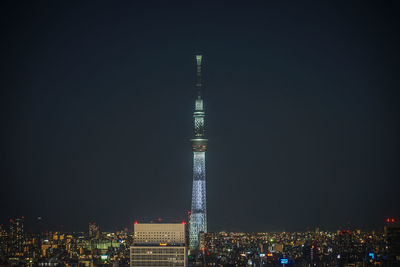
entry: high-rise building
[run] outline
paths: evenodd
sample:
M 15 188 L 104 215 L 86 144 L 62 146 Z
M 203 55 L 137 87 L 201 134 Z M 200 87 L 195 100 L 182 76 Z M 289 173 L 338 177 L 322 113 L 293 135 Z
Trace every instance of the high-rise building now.
M 23 217 L 12 219 L 10 219 L 10 224 L 9 239 L 10 243 L 9 248 L 12 255 L 21 255 L 23 254 L 24 246 L 24 217 L 22 216 Z
M 94 223 L 89 223 L 89 238 L 92 239 L 99 239 L 100 237 L 100 230 L 98 225 L 95 224 L 97 223 L 92 222 Z
M 7 253 L 7 241 L 8 235 L 6 230 L 2 224 L 0 226 L 0 255 L 6 255 Z
M 158 243 L 181 244 L 185 244 L 185 223 L 140 223 L 134 224 L 134 243 L 144 244 L 148 243 L 153 244 Z
M 201 54 L 196 56 L 197 70 L 197 81 L 196 85 L 197 89 L 197 96 L 195 101 L 194 122 L 194 138 L 191 139 L 193 154 L 193 175 L 192 198 L 190 219 L 189 228 L 189 248 L 193 250 L 197 249 L 199 245 L 199 233 L 202 232 L 207 233 L 206 199 L 206 179 L 205 158 L 208 139 L 205 138 L 205 131 L 204 133 L 205 124 L 204 119 L 205 115 L 203 107 L 203 101 L 201 93 L 201 70 L 202 58 Z
M 164 266 L 176 266 L 187 267 L 187 247 L 185 241 L 186 240 L 185 233 L 185 223 L 134 223 L 134 236 L 133 245 L 130 249 L 130 266 L 133 267 L 155 266 L 153 267 Z
M 388 218 L 386 222 L 387 222 L 385 226 L 385 234 L 387 246 L 387 262 L 389 267 L 400 266 L 400 223 L 398 222 L 393 218 Z

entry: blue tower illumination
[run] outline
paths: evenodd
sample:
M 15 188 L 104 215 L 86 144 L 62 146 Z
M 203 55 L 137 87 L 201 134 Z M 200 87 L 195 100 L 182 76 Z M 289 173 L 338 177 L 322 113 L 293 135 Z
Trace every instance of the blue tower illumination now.
M 203 102 L 201 94 L 201 64 L 202 58 L 201 54 L 196 56 L 197 68 L 197 97 L 195 101 L 194 122 L 194 138 L 190 140 L 192 144 L 193 156 L 193 176 L 192 199 L 191 212 L 189 230 L 189 248 L 193 250 L 197 249 L 199 245 L 199 232 L 207 232 L 206 202 L 205 157 L 208 139 L 205 139 L 204 132 L 204 120 L 205 114 L 203 110 Z

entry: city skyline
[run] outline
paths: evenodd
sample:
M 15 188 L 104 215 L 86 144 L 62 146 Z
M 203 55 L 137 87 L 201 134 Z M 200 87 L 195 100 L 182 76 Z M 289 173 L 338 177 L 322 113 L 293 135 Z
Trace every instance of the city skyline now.
M 199 251 L 188 251 L 187 224 L 183 222 L 166 223 L 158 219 L 153 223 L 135 222 L 133 231 L 124 229 L 114 232 L 101 231 L 98 225 L 90 222 L 86 231 L 69 233 L 63 232 L 29 233 L 24 231 L 24 218 L 13 218 L 8 229 L 0 225 L 0 264 L 5 266 L 14 265 L 54 266 L 59 265 L 78 266 L 82 265 L 121 266 L 261 266 L 278 267 L 284 262 L 290 266 L 297 267 L 315 266 L 320 267 L 363 266 L 398 266 L 400 249 L 400 224 L 395 218 L 386 218 L 384 225 L 384 231 L 368 231 L 343 229 L 335 231 L 325 231 L 319 228 L 312 231 L 294 232 L 251 233 L 219 232 L 199 233 Z
M 191 208 L 192 168 L 191 136 L 196 67 L 193 63 L 193 55 L 204 54 L 204 95 L 207 100 L 207 135 L 211 145 L 207 160 L 207 215 L 209 231 L 271 232 L 284 230 L 291 231 L 319 228 L 334 230 L 349 224 L 362 229 L 378 229 L 387 217 L 400 218 L 399 195 L 400 108 L 399 79 L 399 23 L 397 3 L 366 3 L 362 4 L 326 3 L 302 4 L 269 3 L 250 5 L 203 4 L 195 9 L 188 5 L 99 3 L 94 4 L 46 3 L 4 3 L 2 56 L 1 101 L 2 144 L 0 201 L 5 204 L 0 215 L 0 224 L 7 224 L 10 218 L 25 216 L 27 228 L 39 216 L 47 229 L 84 230 L 90 221 L 107 230 L 121 229 L 142 218 L 171 218 L 183 221 Z

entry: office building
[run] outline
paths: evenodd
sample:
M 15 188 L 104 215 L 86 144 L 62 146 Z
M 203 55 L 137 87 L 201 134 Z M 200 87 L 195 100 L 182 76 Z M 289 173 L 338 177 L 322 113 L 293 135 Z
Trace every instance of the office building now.
M 186 223 L 134 223 L 134 243 L 130 250 L 130 266 L 134 267 L 155 266 L 153 267 L 164 266 L 176 266 L 187 267 L 187 247 L 185 242 L 186 238 L 185 234 L 186 230 Z
M 98 225 L 95 224 L 97 223 L 92 222 L 94 223 L 89 223 L 89 238 L 92 239 L 99 239 L 100 237 L 100 230 Z
M 389 267 L 400 266 L 400 223 L 398 222 L 393 218 L 388 218 L 386 222 L 385 229 L 385 234 L 387 246 L 387 262 Z
M 18 256 L 23 255 L 24 247 L 24 217 L 22 216 L 23 217 L 12 219 L 10 219 L 9 241 L 10 242 L 9 247 L 10 251 L 11 249 L 11 254 L 14 255 Z

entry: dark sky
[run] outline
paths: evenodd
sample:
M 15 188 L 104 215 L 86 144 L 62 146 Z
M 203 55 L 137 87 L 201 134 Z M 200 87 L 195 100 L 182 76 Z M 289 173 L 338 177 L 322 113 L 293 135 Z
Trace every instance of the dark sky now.
M 332 230 L 349 225 L 365 229 L 380 228 L 387 216 L 400 217 L 400 154 L 400 92 L 400 56 L 399 5 L 389 1 L 348 1 L 341 3 L 334 1 L 282 1 L 248 4 L 196 2 L 176 5 L 169 1 L 139 4 L 135 1 L 37 1 L 3 1 L 0 7 L 1 26 L 0 63 L 1 154 L 0 223 L 6 223 L 10 217 L 25 215 L 29 229 L 34 229 L 34 218 L 41 215 L 46 228 L 58 230 L 62 224 L 65 230 L 86 230 L 88 222 L 95 221 L 106 231 L 131 226 L 133 220 L 158 217 L 182 220 L 191 203 L 192 157 L 190 143 L 195 92 L 195 54 L 204 54 L 204 95 L 209 146 L 207 157 L 207 188 L 208 224 L 211 231 L 225 230 L 244 231 L 304 230 L 316 227 Z

